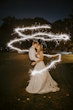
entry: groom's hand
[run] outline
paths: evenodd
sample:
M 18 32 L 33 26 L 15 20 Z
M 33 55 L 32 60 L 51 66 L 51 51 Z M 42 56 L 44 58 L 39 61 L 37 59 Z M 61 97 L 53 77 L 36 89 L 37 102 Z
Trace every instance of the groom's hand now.
M 31 64 L 33 67 L 36 63 L 37 62 L 32 62 Z

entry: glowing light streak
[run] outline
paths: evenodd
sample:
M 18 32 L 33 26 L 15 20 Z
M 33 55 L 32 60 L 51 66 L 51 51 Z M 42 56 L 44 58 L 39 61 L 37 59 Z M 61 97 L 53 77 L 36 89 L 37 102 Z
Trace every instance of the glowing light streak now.
M 38 71 L 37 70 L 33 70 L 31 74 L 32 75 L 41 74 L 42 72 L 46 72 L 45 71 L 55 67 L 56 63 L 60 62 L 61 60 L 61 54 L 51 55 L 44 54 L 44 56 L 51 57 L 49 58 L 58 56 L 58 59 L 53 61 L 47 66 L 43 69 Z
M 13 40 L 8 43 L 8 47 L 10 47 L 10 48 L 18 51 L 19 52 L 28 52 L 28 50 L 22 50 L 18 48 L 13 46 L 12 44 L 20 41 L 25 41 L 31 39 L 40 39 L 44 41 L 53 41 L 57 42 L 58 41 L 63 41 L 61 40 L 66 41 L 70 39 L 71 38 L 67 35 L 65 34 L 57 35 L 59 34 L 55 35 L 51 33 L 47 33 L 39 32 L 38 33 L 31 35 L 22 35 L 25 36 L 18 39 L 17 38 Z M 35 37 L 38 36 L 45 36 L 46 34 L 47 38 L 43 37 Z M 19 33 L 19 35 L 20 35 L 20 34 Z
M 22 50 L 19 48 L 13 46 L 13 44 L 21 41 L 24 41 L 32 39 L 40 39 L 44 41 L 48 41 L 46 42 L 51 41 L 55 41 L 57 45 L 60 41 L 64 40 L 62 41 L 67 42 L 65 41 L 70 40 L 70 36 L 66 34 L 54 34 L 50 32 L 49 33 L 47 32 L 39 32 L 29 35 L 24 34 L 21 32 L 24 32 L 28 30 L 32 30 L 30 31 L 34 30 L 41 29 L 51 29 L 51 26 L 45 25 L 41 25 L 43 26 L 34 26 L 28 27 L 18 28 L 20 27 L 16 28 L 15 27 L 15 31 L 14 29 L 15 33 L 17 33 L 20 37 L 21 38 L 17 38 L 11 41 L 7 44 L 7 46 L 14 50 L 18 51 L 20 53 L 25 52 L 29 52 L 29 50 L 28 49 Z M 61 61 L 61 54 L 57 54 L 53 55 L 43 54 L 45 56 L 49 58 L 53 57 L 58 56 L 58 59 L 57 59 L 53 61 L 43 69 L 39 71 L 35 70 L 37 71 L 32 71 L 31 75 L 41 74 L 43 72 L 49 69 L 54 67 L 55 64 Z M 47 35 L 47 39 L 46 37 Z M 41 36 L 43 37 L 40 37 Z

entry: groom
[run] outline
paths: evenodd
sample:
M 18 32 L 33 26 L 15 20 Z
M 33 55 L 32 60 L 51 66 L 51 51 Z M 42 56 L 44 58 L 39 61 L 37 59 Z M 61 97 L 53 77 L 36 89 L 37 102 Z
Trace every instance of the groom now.
M 36 50 L 39 44 L 38 41 L 33 41 L 32 45 L 29 50 L 29 57 L 31 61 L 31 65 L 33 61 L 34 62 L 40 59 L 36 57 Z M 32 66 L 33 68 L 33 65 Z

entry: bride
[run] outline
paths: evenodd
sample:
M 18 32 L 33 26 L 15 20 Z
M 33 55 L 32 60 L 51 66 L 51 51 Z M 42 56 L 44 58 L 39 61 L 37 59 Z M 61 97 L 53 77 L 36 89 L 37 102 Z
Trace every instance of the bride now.
M 29 93 L 38 94 L 42 94 L 50 92 L 55 92 L 60 90 L 60 88 L 59 88 L 57 83 L 55 83 L 57 82 L 53 80 L 55 79 L 53 79 L 47 69 L 45 72 L 43 72 L 40 74 L 31 75 L 28 86 L 26 87 L 26 91 Z M 40 43 L 37 48 L 37 52 L 36 57 L 40 58 L 39 59 L 38 61 L 34 62 L 32 62 L 32 65 L 35 65 L 33 71 L 38 71 L 46 67 L 45 66 L 43 59 L 44 61 L 43 51 L 43 47 Z

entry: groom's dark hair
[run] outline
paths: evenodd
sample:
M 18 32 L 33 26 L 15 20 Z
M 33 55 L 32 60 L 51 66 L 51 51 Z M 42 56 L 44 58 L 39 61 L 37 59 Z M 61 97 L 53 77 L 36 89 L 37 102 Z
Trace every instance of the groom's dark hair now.
M 32 45 L 33 44 L 37 44 L 39 42 L 37 41 L 33 41 Z

